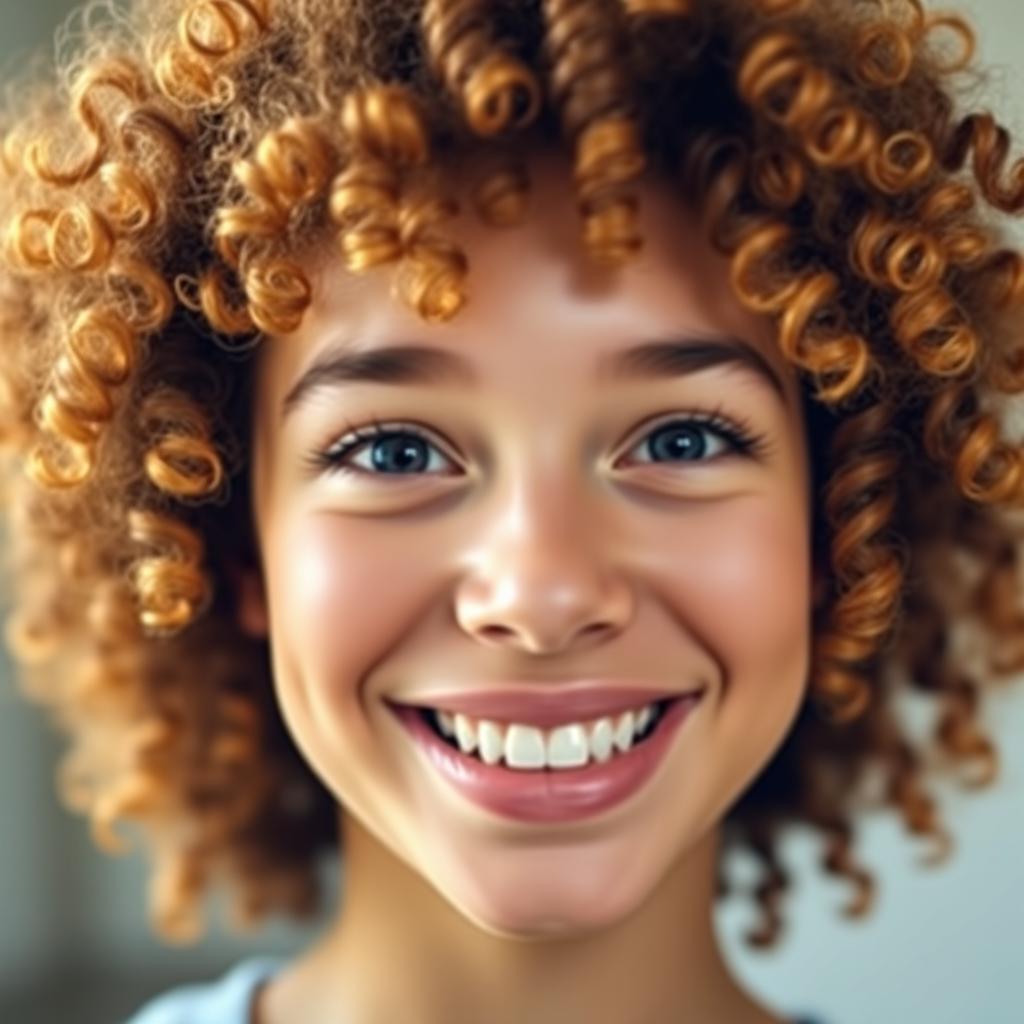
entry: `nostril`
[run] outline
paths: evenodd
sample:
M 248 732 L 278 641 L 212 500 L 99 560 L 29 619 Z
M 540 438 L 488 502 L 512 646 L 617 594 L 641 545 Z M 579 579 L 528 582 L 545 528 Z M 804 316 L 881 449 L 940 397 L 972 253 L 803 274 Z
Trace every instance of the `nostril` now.
M 479 632 L 488 639 L 499 639 L 508 637 L 514 635 L 513 631 L 508 627 L 498 625 L 484 626 Z

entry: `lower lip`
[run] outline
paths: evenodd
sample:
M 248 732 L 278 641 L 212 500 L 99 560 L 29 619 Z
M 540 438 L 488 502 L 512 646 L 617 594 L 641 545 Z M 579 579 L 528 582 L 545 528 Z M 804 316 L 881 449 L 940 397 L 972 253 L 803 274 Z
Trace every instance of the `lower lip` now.
M 536 823 L 570 822 L 586 818 L 615 806 L 639 791 L 662 762 L 678 730 L 703 694 L 676 700 L 668 706 L 651 735 L 625 753 L 616 753 L 605 763 L 594 762 L 581 768 L 516 770 L 497 765 L 489 765 L 446 744 L 424 720 L 419 710 L 408 706 L 389 705 L 408 730 L 429 761 L 450 784 L 471 801 L 491 812 L 523 822 Z

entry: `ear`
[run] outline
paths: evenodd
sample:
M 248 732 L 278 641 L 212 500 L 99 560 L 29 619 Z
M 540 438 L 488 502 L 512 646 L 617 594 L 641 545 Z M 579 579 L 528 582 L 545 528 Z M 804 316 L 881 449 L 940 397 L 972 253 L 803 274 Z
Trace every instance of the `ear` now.
M 256 566 L 235 564 L 229 570 L 235 595 L 236 620 L 243 633 L 257 639 L 266 637 L 269 630 L 269 619 L 262 571 Z

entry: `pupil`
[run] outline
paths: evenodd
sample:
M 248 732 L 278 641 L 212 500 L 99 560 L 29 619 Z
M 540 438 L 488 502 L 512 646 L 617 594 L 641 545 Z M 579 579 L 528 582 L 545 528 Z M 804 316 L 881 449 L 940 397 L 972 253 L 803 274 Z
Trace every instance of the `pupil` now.
M 704 452 L 705 446 L 701 432 L 693 427 L 685 426 L 670 426 L 655 432 L 649 442 L 650 451 L 655 457 L 662 456 L 669 458 L 692 455 L 695 448 L 698 456 Z M 668 437 L 668 442 L 661 443 Z
M 406 435 L 377 440 L 371 447 L 371 455 L 373 464 L 376 469 L 383 470 L 395 469 L 399 472 L 417 472 L 425 468 L 426 460 L 424 453 L 424 444 L 419 438 L 412 438 Z M 393 455 L 396 461 L 392 463 L 388 458 Z M 423 461 L 417 465 L 417 455 Z

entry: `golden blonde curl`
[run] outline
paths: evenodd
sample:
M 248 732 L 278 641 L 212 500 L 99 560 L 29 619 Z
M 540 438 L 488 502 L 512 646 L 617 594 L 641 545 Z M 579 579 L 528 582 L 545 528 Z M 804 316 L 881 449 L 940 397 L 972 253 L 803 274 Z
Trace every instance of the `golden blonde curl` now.
M 24 154 L 24 166 L 33 176 L 51 185 L 67 187 L 87 180 L 99 169 L 110 143 L 112 131 L 99 96 L 105 89 L 119 94 L 124 103 L 140 104 L 150 95 L 145 80 L 135 62 L 125 58 L 112 58 L 95 66 L 85 68 L 72 85 L 71 108 L 73 116 L 86 136 L 86 151 L 79 159 L 59 170 L 53 162 L 54 139 L 35 140 L 28 144 Z
M 431 196 L 402 203 L 399 208 L 397 228 L 403 255 L 396 277 L 395 292 L 427 322 L 443 322 L 454 316 L 466 301 L 464 281 L 468 272 L 468 261 L 462 249 L 434 229 L 457 212 L 457 204 L 450 200 Z
M 474 132 L 484 138 L 527 127 L 536 117 L 541 105 L 541 89 L 535 75 L 512 55 L 497 47 L 490 36 L 486 5 L 482 0 L 427 0 L 423 7 L 421 22 L 432 69 L 444 82 L 450 93 L 461 102 L 465 118 Z
M 949 139 L 943 158 L 944 165 L 950 170 L 962 167 L 969 149 L 972 153 L 973 170 L 985 198 L 991 205 L 1005 212 L 1018 212 L 1024 204 L 1024 158 L 1018 158 L 1010 170 L 1009 183 L 1005 185 L 1001 182 L 1010 145 L 1009 134 L 1005 128 L 997 123 L 989 111 L 967 115 L 956 127 Z
M 285 234 L 294 215 L 320 197 L 334 170 L 336 155 L 328 137 L 312 119 L 289 118 L 281 127 L 264 135 L 257 144 L 254 159 L 237 160 L 232 168 L 233 176 L 244 189 L 245 203 L 219 210 L 216 236 L 220 257 L 236 268 L 240 260 L 239 241 L 251 237 L 278 238 Z
M 205 547 L 200 534 L 170 517 L 146 510 L 131 510 L 128 526 L 130 539 L 137 545 L 155 549 L 154 553 L 139 558 L 132 570 L 132 579 L 139 601 L 139 620 L 146 629 L 155 633 L 175 631 L 200 612 L 212 595 L 208 576 L 201 568 Z
M 801 144 L 806 155 L 817 167 L 858 170 L 872 186 L 887 194 L 903 191 L 924 180 L 932 168 L 934 157 L 930 141 L 914 129 L 904 129 L 883 139 L 876 121 L 851 103 L 836 102 L 836 88 L 831 76 L 807 57 L 801 42 L 793 33 L 778 30 L 761 37 L 746 51 L 736 76 L 741 97 L 787 131 Z
M 73 272 L 88 272 L 101 270 L 110 264 L 116 236 L 105 218 L 96 210 L 84 203 L 77 203 L 61 209 L 36 209 L 25 211 L 11 223 L 7 238 L 8 258 L 23 268 L 37 271 L 54 270 Z
M 112 420 L 116 408 L 113 393 L 128 379 L 137 360 L 136 333 L 121 312 L 100 304 L 80 311 L 70 325 L 63 354 L 56 361 L 50 386 L 37 403 L 35 421 L 44 435 L 30 454 L 26 468 L 32 477 L 47 487 L 72 487 L 86 478 L 94 465 L 96 448 L 104 426 Z
M 109 161 L 100 166 L 99 177 L 105 188 L 103 213 L 119 236 L 130 238 L 141 236 L 149 229 L 156 226 L 163 213 L 163 208 L 152 185 L 135 169 L 125 162 Z
M 645 162 L 635 118 L 635 104 L 629 72 L 617 43 L 622 30 L 611 10 L 599 11 L 586 0 L 544 0 L 545 48 L 550 65 L 549 86 L 553 102 L 560 112 L 564 131 L 574 146 L 576 186 L 586 249 L 598 263 L 615 266 L 634 256 L 641 244 L 637 228 L 637 203 L 624 187 L 642 172 Z
M 383 162 L 365 156 L 353 158 L 332 182 L 329 201 L 330 217 L 339 229 L 338 242 L 345 266 L 357 274 L 380 264 L 390 262 L 401 256 L 401 245 L 398 233 L 398 204 L 401 185 L 397 169 Z
M 231 296 L 229 283 L 222 268 L 214 266 L 204 271 L 198 281 L 198 297 L 186 296 L 182 290 L 186 279 L 178 278 L 179 299 L 186 308 L 198 308 L 213 328 L 225 336 L 244 334 L 255 331 L 255 323 L 246 303 L 240 300 L 236 302 Z
M 377 85 L 348 94 L 342 110 L 342 123 L 352 151 L 349 164 L 332 183 L 329 205 L 332 219 L 339 228 L 339 241 L 346 266 L 358 273 L 383 263 L 399 261 L 393 287 L 396 294 L 429 321 L 443 321 L 454 315 L 465 301 L 463 283 L 469 264 L 461 250 L 436 228 L 457 212 L 459 206 L 422 184 L 417 194 L 406 191 L 402 172 L 425 164 L 430 156 L 423 116 L 408 90 L 392 85 Z
M 822 270 L 801 274 L 787 270 L 787 255 L 794 238 L 792 227 L 782 221 L 766 221 L 753 227 L 738 243 L 732 259 L 730 276 L 734 292 L 743 304 L 754 312 L 779 314 L 777 342 L 789 361 L 811 372 L 819 381 L 818 398 L 832 404 L 857 390 L 872 367 L 872 361 L 866 340 L 847 326 L 838 305 L 839 283 L 834 274 Z M 827 333 L 820 328 L 825 312 L 831 312 L 837 323 Z M 812 320 L 820 325 L 813 333 L 807 329 Z M 820 382 L 835 377 L 834 383 L 826 385 Z
M 204 497 L 218 489 L 223 479 L 223 472 L 220 457 L 207 439 L 185 435 L 171 435 L 161 439 L 146 452 L 144 464 L 148 478 L 157 488 L 181 498 L 192 497 Z M 190 465 L 197 468 L 184 468 Z
M 930 234 L 910 223 L 902 224 L 891 221 L 878 211 L 869 211 L 859 223 L 850 244 L 852 263 L 863 277 L 879 287 L 894 288 L 902 292 L 912 292 L 935 286 L 946 271 L 948 264 L 939 246 Z
M 303 269 L 294 261 L 283 257 L 268 256 L 255 258 L 241 269 L 241 279 L 248 303 L 248 313 L 257 329 L 268 333 L 289 333 L 297 328 L 312 298 L 311 286 Z
M 203 57 L 217 59 L 222 58 L 238 50 L 249 32 L 259 34 L 266 31 L 268 24 L 268 6 L 258 0 L 197 0 L 184 11 L 178 23 L 178 33 L 181 44 Z
M 186 5 L 177 22 L 176 37 L 153 49 L 150 58 L 156 83 L 163 94 L 181 108 L 194 109 L 205 107 L 222 108 L 234 98 L 235 86 L 226 72 L 232 57 L 267 31 L 270 17 L 270 0 L 194 0 Z

